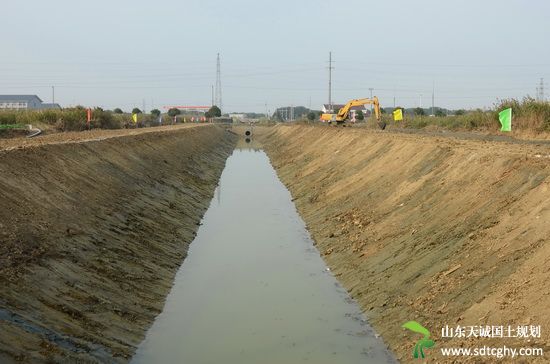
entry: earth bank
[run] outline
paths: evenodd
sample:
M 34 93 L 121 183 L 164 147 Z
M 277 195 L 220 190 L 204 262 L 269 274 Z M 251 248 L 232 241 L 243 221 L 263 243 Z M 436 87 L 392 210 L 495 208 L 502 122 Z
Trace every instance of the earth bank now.
M 547 278 L 550 272 L 550 149 L 549 144 L 496 142 L 424 135 L 412 135 L 345 128 L 297 126 L 279 126 L 274 128 L 256 128 L 256 133 L 265 146 L 280 177 L 287 186 L 319 249 L 333 272 L 366 312 L 375 328 L 403 362 L 412 362 L 412 349 L 419 335 L 403 330 L 400 325 L 410 320 L 417 320 L 430 330 L 438 346 L 429 350 L 428 362 L 479 362 L 480 358 L 443 358 L 437 347 L 481 346 L 542 347 L 547 355 L 541 359 L 526 358 L 527 362 L 547 362 L 550 349 L 550 283 Z M 441 328 L 446 325 L 453 327 L 457 325 L 542 325 L 542 338 L 520 339 L 441 339 Z
M 59 136 L 25 142 L 17 148 L 17 141 L 10 141 L 0 153 L 0 316 L 0 362 L 127 362 L 144 336 L 146 331 L 162 308 L 166 296 L 212 196 L 226 159 L 233 149 L 237 137 L 219 126 L 206 125 L 156 130 L 72 135 L 69 140 Z

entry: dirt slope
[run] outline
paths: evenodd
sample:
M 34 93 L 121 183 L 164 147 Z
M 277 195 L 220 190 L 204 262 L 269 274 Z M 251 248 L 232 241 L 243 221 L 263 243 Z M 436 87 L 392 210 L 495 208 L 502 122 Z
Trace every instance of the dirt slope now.
M 439 355 L 437 347 L 478 346 L 542 347 L 547 355 L 537 362 L 548 362 L 550 358 L 550 177 L 550 147 L 546 144 L 519 144 L 336 128 L 297 126 L 281 126 L 258 132 L 281 178 L 291 191 L 297 206 L 327 263 L 368 315 L 375 327 L 403 362 L 412 362 L 412 348 L 418 336 L 399 327 L 406 321 L 417 320 L 429 329 L 436 341 L 437 348 L 427 350 L 430 363 L 454 362 Z M 542 337 L 531 339 L 442 339 L 441 328 L 445 325 L 542 325 Z M 457 357 L 455 362 L 469 362 L 465 357 Z M 470 362 L 483 362 L 479 358 L 470 358 Z M 535 362 L 531 357 L 524 362 Z
M 236 137 L 220 127 L 210 126 L 169 128 L 146 131 L 81 133 L 65 140 L 60 136 L 30 141 L 23 149 L 0 150 L 0 362 L 10 362 L 17 359 L 25 362 L 126 362 L 144 336 L 146 330 L 161 310 L 176 271 L 186 254 L 188 244 L 192 241 L 200 219 L 207 207 L 226 159 L 232 150 Z M 21 147 L 15 141 L 5 148 Z

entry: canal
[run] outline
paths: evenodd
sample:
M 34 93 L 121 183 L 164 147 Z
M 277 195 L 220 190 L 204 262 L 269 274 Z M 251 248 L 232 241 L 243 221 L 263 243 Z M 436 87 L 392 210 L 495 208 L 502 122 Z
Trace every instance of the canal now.
M 219 363 L 289 364 L 302 363 L 392 363 L 396 362 L 369 325 L 357 305 L 339 284 L 321 258 L 296 210 L 289 192 L 278 178 L 266 154 L 262 150 L 236 149 L 227 162 L 214 197 L 185 260 L 177 274 L 163 311 L 157 318 L 133 358 L 131 363 L 190 363 L 194 364 Z

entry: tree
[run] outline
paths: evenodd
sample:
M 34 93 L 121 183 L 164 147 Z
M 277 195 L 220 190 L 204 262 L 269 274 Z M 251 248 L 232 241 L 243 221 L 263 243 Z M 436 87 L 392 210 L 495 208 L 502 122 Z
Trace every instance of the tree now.
M 171 117 L 173 117 L 181 114 L 181 110 L 180 110 L 176 108 L 172 108 L 168 110 L 168 115 Z
M 132 114 L 141 114 L 142 112 L 139 108 L 135 108 L 132 110 Z
M 216 117 L 220 117 L 222 113 L 221 114 L 221 110 L 218 106 L 214 105 L 205 113 L 205 116 L 208 118 Z
M 364 114 L 362 110 L 358 110 L 356 114 L 356 119 L 360 121 L 363 121 L 365 117 L 364 118 Z
M 116 108 L 112 111 L 116 114 L 123 114 L 123 110 L 119 108 Z
M 152 111 L 151 109 L 151 114 L 157 117 L 159 117 L 161 113 L 161 111 L 157 109 L 153 109 Z
M 414 114 L 417 116 L 421 116 L 425 115 L 425 112 L 423 108 L 418 107 L 414 109 Z
M 444 117 L 447 115 L 442 111 L 444 110 L 438 109 L 435 112 L 435 116 L 440 117 Z
M 457 110 L 454 113 L 454 115 L 458 116 L 463 115 L 466 113 L 465 110 L 461 109 Z
M 307 119 L 310 121 L 314 121 L 316 117 L 316 116 L 315 112 L 311 111 L 307 114 Z

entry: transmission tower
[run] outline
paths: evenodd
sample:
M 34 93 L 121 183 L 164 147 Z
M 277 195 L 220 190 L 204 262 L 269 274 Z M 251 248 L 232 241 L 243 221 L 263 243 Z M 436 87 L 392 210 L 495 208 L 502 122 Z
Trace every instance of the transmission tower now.
M 328 66 L 329 74 L 328 93 L 328 104 L 330 110 L 331 113 L 333 108 L 332 105 L 332 71 L 334 68 L 332 65 L 332 52 L 329 52 L 329 68 Z
M 539 86 L 537 88 L 537 97 L 536 97 L 538 101 L 545 101 L 544 92 L 544 81 L 542 77 L 540 80 Z
M 217 57 L 217 68 L 216 77 L 215 98 L 215 105 L 222 109 L 222 99 L 221 78 L 221 70 L 220 59 L 220 55 L 218 52 Z

